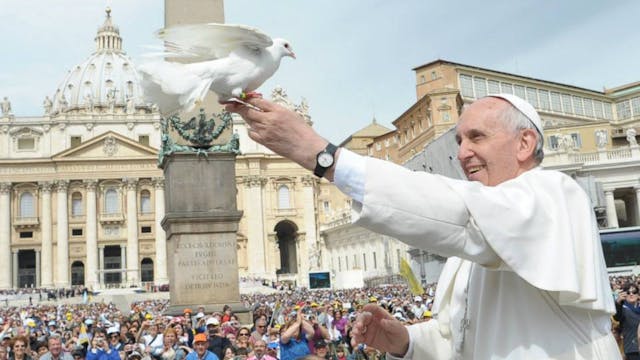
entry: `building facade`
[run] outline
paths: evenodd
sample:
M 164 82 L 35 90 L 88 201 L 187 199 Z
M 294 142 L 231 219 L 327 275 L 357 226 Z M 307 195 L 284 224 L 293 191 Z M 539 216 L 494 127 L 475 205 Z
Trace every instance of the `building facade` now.
M 108 10 L 107 15 L 95 38 L 97 50 L 83 62 L 70 70 L 52 96 L 43 100 L 44 115 L 39 117 L 16 117 L 4 105 L 0 127 L 0 251 L 2 258 L 0 274 L 0 289 L 27 287 L 66 287 L 72 285 L 84 285 L 95 288 L 152 282 L 167 283 L 166 253 L 155 249 L 166 249 L 165 234 L 159 223 L 164 215 L 164 189 L 162 175 L 156 164 L 161 132 L 159 113 L 144 102 L 133 63 L 122 49 L 122 40 Z
M 95 38 L 97 50 L 84 61 L 70 70 L 52 96 L 43 101 L 43 117 L 14 117 L 7 98 L 3 102 L 0 124 L 0 288 L 88 286 L 94 289 L 152 283 L 158 285 L 168 283 L 167 269 L 166 236 L 160 224 L 165 214 L 163 172 L 157 166 L 162 131 L 161 117 L 154 105 L 145 103 L 134 64 L 122 49 L 122 39 L 109 11 Z M 319 180 L 303 168 L 273 153 L 249 139 L 242 119 L 234 116 L 234 131 L 239 134 L 242 154 L 236 158 L 236 174 L 238 206 L 244 213 L 238 234 L 239 275 L 289 281 L 305 286 L 309 268 L 321 268 L 317 207 Z M 281 88 L 273 91 L 273 101 L 295 109 L 311 124 L 306 101 L 294 106 Z

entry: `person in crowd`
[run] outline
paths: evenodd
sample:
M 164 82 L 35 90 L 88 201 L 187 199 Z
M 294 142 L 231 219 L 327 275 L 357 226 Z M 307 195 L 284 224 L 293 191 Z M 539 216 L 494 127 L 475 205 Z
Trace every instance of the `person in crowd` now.
M 639 336 L 640 312 L 640 296 L 638 293 L 638 288 L 634 285 L 629 285 L 622 291 L 618 295 L 616 302 L 616 313 L 613 318 L 619 322 L 620 331 L 623 342 L 623 348 L 626 360 L 640 360 L 639 348 L 639 344 L 638 340 Z
M 0 360 L 8 360 L 8 352 L 7 347 L 3 346 L 0 346 Z
M 241 327 L 238 331 L 236 336 L 236 340 L 234 348 L 237 350 L 237 349 L 242 348 L 247 349 L 249 353 L 251 350 L 251 345 L 249 341 L 249 339 L 251 335 L 250 329 L 246 327 Z
M 221 319 L 220 320 L 222 324 L 224 324 L 230 321 L 231 321 L 233 314 L 231 306 L 225 304 L 223 307 L 223 314 Z
M 161 356 L 160 356 L 162 360 L 183 360 L 186 356 L 189 351 L 189 348 L 183 345 L 180 345 L 177 340 L 177 335 L 175 329 L 171 327 L 168 327 L 163 334 L 164 347 Z
M 213 353 L 219 358 L 223 358 L 223 350 L 227 347 L 231 346 L 230 342 L 222 333 L 219 319 L 216 317 L 211 317 L 206 320 L 206 328 L 208 336 L 209 342 L 208 350 Z
M 249 340 L 251 344 L 254 344 L 256 340 L 261 340 L 268 341 L 267 326 L 267 322 L 265 318 L 264 317 L 260 317 L 255 321 L 254 325 L 255 329 L 251 334 Z
M 190 347 L 190 344 L 192 344 L 193 333 L 192 331 L 186 332 L 185 331 L 182 323 L 181 322 L 178 322 L 174 323 L 173 328 L 175 330 L 178 344 Z
M 87 352 L 86 357 L 87 360 L 121 360 L 118 352 L 111 349 L 110 345 L 106 338 L 106 332 L 101 328 L 94 328 L 93 338 L 91 340 L 90 347 Z
M 199 333 L 194 336 L 194 351 L 189 353 L 186 357 L 186 360 L 219 360 L 218 356 L 207 349 L 209 345 L 209 341 L 207 335 L 203 333 Z
M 342 337 L 346 336 L 346 331 L 348 322 L 348 318 L 346 316 L 342 316 L 347 313 L 345 312 L 344 312 L 339 309 L 335 309 L 333 314 L 333 318 L 332 325 L 333 326 L 340 332 L 340 336 Z
M 236 353 L 233 347 L 230 346 L 230 347 L 225 348 L 223 352 L 223 356 L 222 360 L 234 360 Z
M 335 347 L 336 359 L 337 360 L 347 360 L 348 353 L 347 353 L 345 345 L 341 344 L 340 344 Z
M 53 334 L 48 337 L 47 341 L 47 345 L 48 351 L 40 356 L 40 360 L 73 360 L 72 356 L 69 352 L 63 351 L 62 343 L 62 339 L 59 335 Z
M 43 341 L 37 341 L 33 347 L 32 353 L 32 357 L 35 359 L 41 359 L 41 357 L 49 351 L 47 345 L 48 347 L 47 342 Z
M 85 358 L 85 352 L 83 347 L 81 346 L 77 346 L 79 347 L 75 347 L 71 352 L 71 354 L 74 360 L 84 360 Z M 121 357 L 121 359 L 125 359 L 123 358 Z
M 285 326 L 281 328 L 280 343 L 280 360 L 293 360 L 297 358 L 311 353 L 308 344 L 308 340 L 313 336 L 314 332 L 312 325 L 304 319 L 302 312 L 295 313 L 295 318 L 291 319 Z
M 12 338 L 11 345 L 11 352 L 9 355 L 9 360 L 33 360 L 33 357 L 30 355 L 29 340 L 25 335 L 19 335 Z
M 247 360 L 276 360 L 275 358 L 267 354 L 267 343 L 263 340 L 260 339 L 255 341 L 253 347 L 253 355 L 247 358 Z
M 595 217 L 589 197 L 573 179 L 559 172 L 539 169 L 544 155 L 542 120 L 531 105 L 515 95 L 499 94 L 478 99 L 464 110 L 456 127 L 459 161 L 468 181 L 455 180 L 424 172 L 414 172 L 395 164 L 361 156 L 332 144 L 320 136 L 295 112 L 263 99 L 251 99 L 248 104 L 226 104 L 226 110 L 240 114 L 247 123 L 250 138 L 336 184 L 338 188 L 351 197 L 356 224 L 401 240 L 414 247 L 449 257 L 438 283 L 435 308 L 437 319 L 406 327 L 377 304 L 366 304 L 354 325 L 354 340 L 388 352 L 392 356 L 417 359 L 486 359 L 497 356 L 508 359 L 534 358 L 539 359 L 562 358 L 621 359 L 611 332 L 610 316 L 615 312 Z
M 328 343 L 323 340 L 319 340 L 315 342 L 314 347 L 314 354 L 319 357 L 326 360 L 335 360 L 335 359 L 329 352 Z
M 279 350 L 279 341 L 274 341 L 276 342 L 268 342 L 267 347 L 266 354 L 278 360 L 280 359 Z
M 114 326 L 107 328 L 107 337 L 108 337 L 111 349 L 116 351 L 118 352 L 122 351 L 124 345 L 121 340 L 121 336 L 119 327 Z
M 324 343 L 326 341 L 331 341 L 331 336 L 327 328 L 319 324 L 316 320 L 315 315 L 309 315 L 308 322 L 312 325 L 314 332 L 312 336 L 309 340 L 310 353 L 315 353 L 315 344 L 320 342 Z
M 144 342 L 146 352 L 148 347 L 149 354 L 154 358 L 158 358 L 160 355 L 164 346 L 163 334 L 159 332 L 159 322 L 154 322 L 148 317 L 142 324 L 140 331 L 142 333 L 142 339 Z

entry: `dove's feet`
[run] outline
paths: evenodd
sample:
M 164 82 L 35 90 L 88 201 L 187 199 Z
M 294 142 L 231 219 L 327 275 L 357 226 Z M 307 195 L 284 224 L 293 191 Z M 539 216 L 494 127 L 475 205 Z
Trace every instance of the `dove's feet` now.
M 249 99 L 252 98 L 262 98 L 263 96 L 262 94 L 257 92 L 251 91 L 252 92 L 244 93 L 244 92 L 242 93 L 240 98 L 243 100 Z

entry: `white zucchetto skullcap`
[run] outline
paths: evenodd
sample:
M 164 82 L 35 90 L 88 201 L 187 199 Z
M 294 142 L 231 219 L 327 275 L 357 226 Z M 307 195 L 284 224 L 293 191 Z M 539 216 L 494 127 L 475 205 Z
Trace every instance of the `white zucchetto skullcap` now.
M 540 135 L 544 136 L 543 128 L 541 119 L 537 112 L 531 104 L 525 100 L 515 95 L 509 94 L 491 94 L 486 97 L 491 97 L 500 98 L 509 102 L 513 106 L 517 109 L 528 118 L 535 127 L 540 134 Z

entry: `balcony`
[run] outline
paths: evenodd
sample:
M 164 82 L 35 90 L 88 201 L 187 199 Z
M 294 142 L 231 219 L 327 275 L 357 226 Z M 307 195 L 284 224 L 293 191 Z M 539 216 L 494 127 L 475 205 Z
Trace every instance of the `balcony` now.
M 37 228 L 39 225 L 39 218 L 37 217 L 23 217 L 19 216 L 14 218 L 13 224 L 16 229 L 22 229 Z
M 637 161 L 640 160 L 640 148 L 637 144 L 633 146 L 624 146 L 611 149 L 605 149 L 595 152 L 584 153 L 576 152 L 556 151 L 545 149 L 545 157 L 542 165 L 545 167 L 551 167 L 579 165 L 597 165 L 612 164 Z
M 101 224 L 122 224 L 125 222 L 125 218 L 123 213 L 100 213 L 99 220 Z

